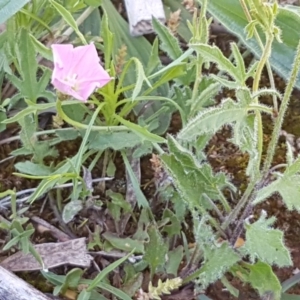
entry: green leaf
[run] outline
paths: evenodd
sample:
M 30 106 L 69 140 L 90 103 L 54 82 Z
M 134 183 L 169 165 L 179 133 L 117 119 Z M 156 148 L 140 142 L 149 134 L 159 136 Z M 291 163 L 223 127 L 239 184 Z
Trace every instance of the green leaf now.
M 281 296 L 280 300 L 300 300 L 300 296 L 298 295 L 283 293 Z
M 23 119 L 26 116 L 36 112 L 41 111 L 55 107 L 55 103 L 49 103 L 39 104 L 35 104 L 30 101 L 26 101 L 28 106 L 24 109 L 22 110 L 12 117 L 2 122 L 5 124 L 13 123 Z
M 226 289 L 230 292 L 230 294 L 237 298 L 238 298 L 239 294 L 239 290 L 234 287 L 228 280 L 225 275 L 221 279 L 222 284 L 224 285 Z
M 98 287 L 105 290 L 119 298 L 119 299 L 124 300 L 133 300 L 128 295 L 119 289 L 118 289 L 114 287 L 109 284 L 107 284 L 103 282 L 102 282 L 98 284 Z M 116 262 L 116 263 L 122 260 L 123 260 L 123 258 L 117 261 Z M 110 266 L 113 265 L 112 263 Z M 98 300 L 98 298 L 96 299 Z M 101 300 L 100 298 L 99 300 Z
M 146 38 L 142 37 L 132 37 L 129 32 L 128 28 L 128 24 L 122 17 L 116 9 L 111 0 L 102 0 L 102 8 L 106 11 L 107 15 L 108 22 L 110 29 L 114 34 L 114 42 L 112 46 L 112 56 L 114 57 L 118 54 L 118 50 L 125 44 L 127 51 L 128 57 L 135 57 L 140 61 L 143 66 L 147 66 L 149 59 L 151 51 L 151 44 Z M 126 77 L 126 84 L 135 84 L 135 78 L 134 70 L 130 70 L 130 71 Z M 109 66 L 111 60 L 106 58 L 105 56 L 105 61 L 109 65 L 105 65 L 106 70 Z M 103 32 L 101 27 L 101 35 L 104 39 Z M 105 47 L 104 48 L 108 47 L 108 43 L 104 43 Z M 109 39 L 109 36 L 106 38 Z
M 239 255 L 229 246 L 227 242 L 223 242 L 222 244 L 217 247 L 212 248 L 210 247 L 206 247 L 205 252 L 205 259 L 202 267 L 195 273 L 199 273 L 198 278 L 194 281 L 202 287 L 200 288 L 206 288 L 209 284 L 214 282 L 221 278 L 229 269 L 237 263 L 240 259 Z
M 20 138 L 23 144 L 24 148 L 33 152 L 34 152 L 35 146 L 37 142 L 37 139 L 35 135 L 36 127 L 33 116 L 28 115 L 22 119 L 19 123 L 21 127 Z
M 65 105 L 63 109 L 65 113 L 66 113 L 68 117 L 77 122 L 81 122 L 82 123 L 84 119 L 86 112 L 83 108 L 78 105 L 78 103 L 74 103 L 76 104 L 69 105 Z
M 157 227 L 153 225 L 151 225 L 148 229 L 148 234 L 150 239 L 149 243 L 147 243 L 145 247 L 145 251 L 144 260 L 149 264 L 150 268 L 150 275 L 152 279 L 156 271 L 157 267 L 164 265 L 168 248 L 167 244 L 164 241 Z
M 120 238 L 113 234 L 109 232 L 106 232 L 102 234 L 102 237 L 108 241 L 114 248 L 128 252 L 130 252 L 134 250 L 134 253 L 144 253 L 144 245 L 142 241 L 135 240 L 130 238 Z
M 198 162 L 192 153 L 183 147 L 172 137 L 168 135 L 168 145 L 170 154 L 163 154 L 161 158 L 168 172 L 172 178 L 175 186 L 178 190 L 183 200 L 187 203 L 188 206 L 192 211 L 195 207 L 201 211 L 212 207 L 207 202 L 205 195 L 212 199 L 222 199 L 222 195 L 220 191 L 226 186 L 230 187 L 234 189 L 234 187 L 230 185 L 226 178 L 225 174 L 222 173 L 214 174 L 211 168 L 208 164 Z M 227 203 L 223 203 L 227 208 Z
M 29 2 L 29 0 L 20 0 L 16 1 L 10 0 L 1 0 L 0 3 L 0 24 L 2 24 L 4 23 L 11 17 L 20 10 L 21 10 L 23 6 Z
M 185 127 L 178 133 L 178 138 L 185 141 L 193 141 L 199 136 L 204 133 L 214 133 L 219 130 L 222 126 L 231 124 L 234 122 L 242 122 L 247 115 L 247 106 L 235 102 L 231 99 L 224 99 L 220 106 L 206 109 L 198 114 L 195 118 L 191 119 Z
M 107 196 L 111 198 L 111 202 L 108 203 L 107 206 L 113 219 L 115 222 L 119 222 L 120 220 L 121 213 L 121 209 L 123 209 L 122 212 L 125 213 L 131 212 L 131 205 L 127 202 L 125 201 L 124 197 L 121 193 L 117 193 L 110 190 L 109 189 L 106 193 Z
M 235 81 L 237 81 L 238 85 L 243 86 L 246 78 L 246 74 L 245 70 L 244 61 L 240 56 L 241 56 L 235 43 L 231 43 L 231 47 L 234 51 L 232 52 L 235 54 L 237 66 L 233 65 L 233 64 L 229 59 L 225 57 L 221 50 L 217 47 L 204 44 L 190 44 L 191 48 L 196 50 L 204 59 L 206 61 L 216 63 L 219 70 L 229 74 Z
M 126 294 L 127 294 L 133 298 L 137 291 L 140 289 L 143 282 L 144 276 L 142 273 L 137 273 L 128 280 L 126 280 L 125 284 L 122 285 L 122 291 L 126 292 Z
M 253 203 L 256 204 L 261 202 L 276 192 L 278 192 L 281 196 L 288 209 L 291 210 L 295 209 L 300 212 L 300 204 L 298 200 L 300 196 L 300 187 L 294 183 L 300 180 L 299 170 L 300 172 L 300 158 L 297 158 L 292 165 L 288 166 L 283 174 L 280 174 L 277 179 L 270 184 L 260 190 L 259 190 Z
M 178 273 L 178 269 L 182 261 L 183 257 L 183 246 L 179 245 L 181 246 L 179 246 L 173 250 L 169 251 L 167 255 L 168 257 L 165 268 L 166 268 L 166 273 L 174 275 L 176 277 Z
M 130 179 L 133 186 L 134 192 L 135 192 L 138 204 L 139 207 L 148 208 L 149 208 L 149 203 L 142 191 L 140 187 L 139 183 L 134 173 L 127 157 L 123 150 L 122 152 L 121 150 L 121 154 L 127 171 Z
M 260 299 L 268 299 L 281 300 L 281 286 L 279 281 L 272 269 L 271 266 L 266 263 L 258 261 L 257 263 L 253 265 L 249 264 L 243 263 L 243 268 L 239 267 L 235 269 L 241 274 L 242 274 L 241 279 L 245 282 L 249 282 L 254 289 L 258 290 L 259 294 L 262 298 Z M 269 295 L 270 298 L 266 297 Z
M 18 89 L 24 98 L 30 99 L 31 101 L 35 103 L 37 99 L 44 91 L 49 82 L 51 74 L 50 70 L 46 69 L 38 82 L 37 79 L 38 65 L 36 59 L 36 53 L 31 38 L 29 34 L 25 28 L 21 28 L 17 39 L 16 52 L 17 59 L 20 67 L 20 71 L 21 79 L 20 79 L 14 75 L 7 75 L 9 79 Z
M 77 300 L 90 300 L 91 292 L 86 291 L 86 289 L 83 289 L 78 296 Z
M 83 44 L 87 44 L 85 38 L 79 30 L 77 24 L 72 15 L 66 8 L 55 1 L 53 0 L 49 0 L 50 2 L 54 7 L 57 11 L 67 23 L 76 33 L 82 42 Z
M 174 60 L 180 57 L 183 53 L 179 45 L 178 39 L 175 37 L 173 35 L 167 27 L 153 17 L 152 22 L 153 28 L 161 42 L 160 47 L 172 60 Z
M 135 86 L 131 98 L 132 96 L 132 101 L 134 101 L 141 91 L 142 90 L 142 86 L 144 81 L 148 84 L 149 87 L 151 87 L 151 84 L 147 78 L 144 71 L 143 66 L 140 61 L 136 58 L 131 58 L 131 61 L 127 62 L 130 63 L 132 60 L 135 64 L 136 68 L 136 77 Z
M 145 128 L 144 128 L 141 126 L 126 120 L 123 118 L 115 114 L 114 116 L 116 120 L 117 120 L 121 123 L 127 127 L 135 133 L 144 141 L 144 140 L 149 141 L 156 143 L 162 143 L 166 140 L 165 139 L 157 135 L 150 132 Z
M 286 292 L 287 291 L 292 287 L 300 282 L 300 273 L 298 273 L 294 275 L 283 282 L 282 281 L 281 287 L 282 285 L 282 292 Z
M 34 47 L 35 47 L 35 51 L 39 53 L 45 58 L 48 60 L 53 61 L 53 56 L 52 51 L 37 39 L 34 35 L 30 34 L 29 35 L 30 37 Z
M 5 112 L 0 110 L 0 132 L 4 131 L 6 129 L 6 125 L 2 123 L 3 121 L 7 120 L 7 116 Z
M 101 5 L 102 1 L 103 0 L 84 0 L 85 3 L 90 6 L 95 7 L 99 7 Z
M 92 281 L 87 290 L 88 291 L 92 291 L 105 277 L 107 275 L 114 270 L 120 265 L 124 262 L 132 255 L 133 251 L 130 252 L 130 253 L 114 262 L 115 263 L 112 263 L 101 271 Z
M 270 226 L 275 222 L 275 218 L 266 219 L 265 213 L 258 220 L 252 224 L 246 224 L 246 241 L 244 245 L 239 250 L 249 255 L 251 261 L 253 262 L 257 259 L 268 264 L 272 265 L 276 265 L 280 267 L 288 266 L 292 265 L 292 262 L 290 254 L 288 250 L 285 246 L 283 240 L 283 232 L 277 229 L 274 229 Z
M 161 61 L 159 57 L 158 44 L 158 40 L 156 37 L 152 45 L 151 52 L 147 66 L 145 69 L 146 71 L 146 75 L 149 75 L 155 70 L 159 67 L 161 66 Z
M 273 42 L 270 60 L 271 65 L 274 70 L 285 79 L 289 79 L 289 75 L 292 68 L 293 62 L 297 47 L 298 42 L 300 38 L 300 33 L 298 29 L 300 26 L 300 15 L 295 12 L 290 10 L 289 8 L 279 7 L 279 11 L 275 23 L 282 31 L 281 37 L 284 43 L 280 43 L 276 40 Z M 241 6 L 239 0 L 229 0 L 225 1 L 211 0 L 208 3 L 208 11 L 228 30 L 238 37 L 244 45 L 254 53 L 257 58 L 261 57 L 262 52 L 255 38 L 247 39 L 244 30 L 248 22 Z M 296 87 L 300 88 L 300 77 L 297 78 Z M 264 33 L 259 31 L 259 34 L 264 42 Z
M 173 237 L 175 235 L 180 234 L 181 228 L 181 224 L 177 216 L 169 209 L 165 209 L 163 213 L 162 220 L 167 219 L 168 217 L 169 221 L 168 224 L 164 226 L 163 231 L 167 233 L 169 237 Z
M 20 172 L 27 174 L 39 176 L 46 176 L 51 174 L 51 168 L 41 164 L 36 164 L 30 161 L 24 161 L 26 162 L 21 162 L 17 163 L 14 165 L 16 169 Z
M 205 107 L 206 105 L 211 103 L 212 101 L 220 91 L 221 90 L 221 86 L 219 82 L 213 82 L 215 83 L 211 83 L 201 91 L 199 95 L 191 105 L 190 112 L 194 115 L 195 115 Z

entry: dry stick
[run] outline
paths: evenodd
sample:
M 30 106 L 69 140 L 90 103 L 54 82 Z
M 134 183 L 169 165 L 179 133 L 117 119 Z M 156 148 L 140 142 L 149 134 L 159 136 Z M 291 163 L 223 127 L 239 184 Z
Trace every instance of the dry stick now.
M 1 199 L 0 200 L 0 208 L 2 208 L 10 205 L 11 197 L 12 196 L 8 196 Z M 31 189 L 21 190 L 23 191 L 16 192 L 16 197 L 26 194 L 31 194 L 35 192 L 37 188 L 29 188 Z M 72 187 L 73 185 L 73 183 L 68 183 L 56 186 L 55 186 L 51 189 L 59 189 L 63 188 Z M 103 181 L 110 180 L 114 179 L 111 177 L 106 177 L 102 178 L 97 178 L 92 180 L 93 183 Z M 21 199 L 17 199 L 17 202 L 18 204 L 26 202 L 31 196 L 28 196 Z M 80 181 L 78 184 L 82 184 Z
M 36 216 L 30 216 L 30 218 L 33 222 L 46 228 L 49 229 L 52 235 L 61 242 L 63 242 L 71 240 L 71 238 L 77 238 L 77 237 L 73 235 L 71 237 L 55 227 L 44 220 Z
M 0 300 L 15 300 L 17 299 L 22 300 L 52 300 L 48 297 L 15 275 L 4 268 L 0 266 L 0 280 L 1 284 L 0 291 Z

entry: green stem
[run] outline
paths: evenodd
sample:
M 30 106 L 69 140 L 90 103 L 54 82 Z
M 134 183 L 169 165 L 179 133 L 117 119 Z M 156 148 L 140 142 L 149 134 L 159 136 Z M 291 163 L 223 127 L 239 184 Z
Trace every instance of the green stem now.
M 257 67 L 257 68 L 254 79 L 253 86 L 253 91 L 254 93 L 258 91 L 259 87 L 259 83 L 261 79 L 261 76 L 263 69 L 265 66 L 271 54 L 271 49 L 274 38 L 273 35 L 269 35 L 271 36 L 267 36 L 267 39 L 266 44 L 263 51 L 262 56 Z M 254 98 L 254 103 L 258 103 L 258 98 Z
M 259 82 L 260 82 L 263 69 L 265 66 L 271 53 L 271 49 L 274 37 L 272 35 L 268 36 L 267 35 L 267 39 L 266 43 L 261 59 L 258 64 L 256 73 L 255 74 L 253 85 L 252 92 L 257 92 L 259 88 Z M 263 147 L 263 130 L 261 112 L 256 110 L 255 113 L 257 121 L 257 138 L 258 136 L 257 145 L 258 155 L 256 167 L 254 175 L 255 180 L 256 180 L 261 177 L 260 169 Z M 258 97 L 256 97 L 253 102 L 254 104 L 258 104 Z
M 268 60 L 266 63 L 267 71 L 270 83 L 271 88 L 275 90 L 276 89 L 275 84 L 273 73 L 270 64 Z M 240 0 L 240 3 L 242 7 L 248 22 L 250 23 L 252 20 L 251 16 L 247 7 L 244 0 Z M 263 51 L 264 47 L 260 37 L 255 27 L 254 31 L 254 35 L 262 51 Z M 278 109 L 277 99 L 276 95 L 274 95 L 272 96 L 273 100 L 273 106 L 275 111 L 279 110 Z
M 243 208 L 247 202 L 255 186 L 256 182 L 254 181 L 252 181 L 248 186 L 241 199 L 236 206 L 229 215 L 223 223 L 221 227 L 225 231 L 232 222 L 233 221 L 237 219 L 238 215 Z
M 75 121 L 68 117 L 64 112 L 62 108 L 62 104 L 61 101 L 58 101 L 56 106 L 57 110 L 57 112 L 61 117 L 61 118 L 69 124 L 79 129 L 86 129 L 90 126 Z M 124 126 L 97 126 L 93 125 L 92 127 L 91 125 L 91 130 L 94 131 L 110 132 L 111 131 L 126 131 L 130 130 L 128 127 Z
M 296 54 L 294 61 L 293 67 L 291 73 L 290 79 L 288 82 L 282 101 L 277 118 L 274 125 L 274 130 L 273 130 L 270 143 L 269 143 L 266 157 L 263 168 L 262 175 L 266 175 L 271 165 L 275 151 L 283 121 L 288 105 L 291 94 L 294 86 L 296 82 L 299 71 L 300 65 L 300 41 L 299 41 Z

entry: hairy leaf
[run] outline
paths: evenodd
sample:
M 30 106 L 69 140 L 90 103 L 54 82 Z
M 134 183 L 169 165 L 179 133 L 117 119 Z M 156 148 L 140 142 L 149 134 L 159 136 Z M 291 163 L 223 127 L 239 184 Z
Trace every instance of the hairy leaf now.
M 191 152 L 184 148 L 173 138 L 169 135 L 168 139 L 168 143 L 170 154 L 163 154 L 161 158 L 182 198 L 191 210 L 197 208 L 201 210 L 211 208 L 203 194 L 205 194 L 212 199 L 220 199 L 220 191 L 227 186 L 234 188 L 234 187 L 230 185 L 224 173 L 220 173 L 214 174 L 211 168 L 208 164 L 200 164 L 196 159 Z
M 293 10 L 288 9 L 290 8 L 279 7 L 279 11 L 275 23 L 282 31 L 281 37 L 284 43 L 280 43 L 275 40 L 272 46 L 272 51 L 270 59 L 271 65 L 275 71 L 285 79 L 289 78 L 290 71 L 292 68 L 294 58 L 298 42 L 300 38 L 300 33 L 297 29 L 300 25 L 300 15 Z M 231 32 L 239 38 L 247 48 L 259 58 L 261 57 L 262 51 L 255 38 L 247 39 L 244 30 L 248 22 L 241 6 L 239 0 L 229 0 L 225 1 L 211 0 L 208 3 L 208 11 L 219 21 Z M 300 88 L 300 78 L 297 78 L 296 87 Z M 259 32 L 260 35 L 264 41 L 264 32 Z
M 153 27 L 161 42 L 160 48 L 165 52 L 166 52 L 169 57 L 174 60 L 181 56 L 183 53 L 179 45 L 178 40 L 179 39 L 175 38 L 168 28 L 154 18 L 152 20 Z
M 263 213 L 259 220 L 251 224 L 246 224 L 246 241 L 244 245 L 240 248 L 241 251 L 247 253 L 249 256 L 251 261 L 253 262 L 257 259 L 268 264 L 272 265 L 276 265 L 280 267 L 288 266 L 292 265 L 291 257 L 289 251 L 285 246 L 283 240 L 283 232 L 277 229 L 274 229 L 270 226 L 275 222 L 275 218 L 266 219 L 265 215 Z
M 199 113 L 195 118 L 191 119 L 187 125 L 182 129 L 178 135 L 178 138 L 185 141 L 192 141 L 202 134 L 211 132 L 214 133 L 219 130 L 222 126 L 231 124 L 234 122 L 242 122 L 247 115 L 247 107 L 235 102 L 231 99 L 225 99 L 220 106 L 207 109 Z
M 253 203 L 254 204 L 261 202 L 275 193 L 278 192 L 281 196 L 288 209 L 291 210 L 295 209 L 300 212 L 300 205 L 299 201 L 300 195 L 300 189 L 299 185 L 295 184 L 295 182 L 299 182 L 300 178 L 300 173 L 299 175 L 300 167 L 300 157 L 294 161 L 292 165 L 288 166 L 283 174 L 279 174 L 278 178 L 270 184 L 260 190 L 259 190 Z
M 236 61 L 236 66 L 227 58 L 226 58 L 222 52 L 218 47 L 205 44 L 190 44 L 191 48 L 196 50 L 206 61 L 216 63 L 219 69 L 224 72 L 229 74 L 231 78 L 235 80 L 239 84 L 237 85 L 243 86 L 246 78 L 246 73 L 245 69 L 244 60 L 242 59 L 236 44 L 232 43 L 231 45 Z
M 221 278 L 225 273 L 241 259 L 239 255 L 225 242 L 220 245 L 212 249 L 209 247 L 206 248 L 205 253 L 205 260 L 202 267 L 199 271 L 200 273 L 196 281 L 202 288 L 206 288 L 209 284 L 214 282 Z

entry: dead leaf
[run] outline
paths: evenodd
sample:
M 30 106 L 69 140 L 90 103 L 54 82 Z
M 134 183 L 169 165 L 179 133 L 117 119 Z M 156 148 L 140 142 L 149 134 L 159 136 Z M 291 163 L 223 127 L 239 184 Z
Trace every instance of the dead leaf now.
M 93 258 L 88 254 L 86 249 L 85 238 L 81 238 L 63 242 L 51 243 L 47 243 L 36 245 L 34 247 L 41 257 L 43 261 L 45 269 L 48 269 L 64 265 L 70 265 L 82 267 L 89 267 L 90 263 Z M 29 271 L 42 270 L 42 267 L 36 259 L 30 254 L 24 254 L 21 250 L 2 261 L 1 266 L 9 270 L 14 272 L 23 271 Z

